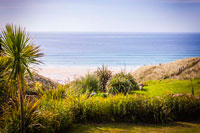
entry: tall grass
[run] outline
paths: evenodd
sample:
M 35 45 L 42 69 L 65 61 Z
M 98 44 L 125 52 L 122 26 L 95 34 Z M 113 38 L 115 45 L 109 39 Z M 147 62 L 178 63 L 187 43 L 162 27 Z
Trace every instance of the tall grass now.
M 189 95 L 177 96 L 172 95 L 168 95 L 161 97 L 150 97 L 139 95 L 129 95 L 119 94 L 111 96 L 105 97 L 90 97 L 86 94 L 77 95 L 74 91 L 67 87 L 62 86 L 58 89 L 53 90 L 47 90 L 42 96 L 37 99 L 37 102 L 32 101 L 31 98 L 25 105 L 27 106 L 23 108 L 25 108 L 27 131 L 32 132 L 40 131 L 45 132 L 53 132 L 64 131 L 69 128 L 71 124 L 79 122 L 131 122 L 138 123 L 136 122 L 151 123 L 163 123 L 171 121 L 188 120 L 192 120 L 200 118 L 200 98 Z M 3 131 L 18 131 L 19 127 L 18 120 L 19 122 L 19 106 L 14 106 L 12 105 L 3 112 L 5 112 L 1 117 L 0 124 Z
M 65 86 L 59 85 L 57 89 L 53 89 L 49 88 L 48 91 L 44 91 L 43 89 L 38 89 L 40 90 L 40 94 L 43 98 L 48 99 L 53 99 L 57 100 L 64 99 L 66 96 L 66 91 L 67 91 Z
M 56 117 L 58 115 L 54 113 L 47 110 L 44 111 L 39 109 L 40 103 L 39 101 L 36 101 L 32 99 L 32 101 L 29 97 L 24 104 L 25 118 L 25 127 L 24 132 L 40 132 L 57 131 L 54 129 L 58 129 L 55 127 L 59 127 L 59 122 Z M 20 124 L 19 126 L 20 120 L 20 107 L 19 100 L 11 100 L 7 103 L 2 104 L 3 114 L 1 115 L 0 124 L 1 129 L 0 132 L 20 132 Z
M 61 101 L 51 101 L 52 103 L 50 104 L 51 108 L 57 109 L 61 111 L 67 111 L 63 114 L 65 114 L 66 118 L 72 122 L 107 122 L 111 121 L 120 122 L 134 122 L 157 123 L 163 123 L 171 121 L 180 120 L 193 120 L 199 118 L 200 104 L 199 98 L 194 98 L 196 97 L 186 95 L 181 97 L 177 97 L 172 95 L 168 95 L 163 97 L 153 97 L 153 98 L 142 96 L 134 95 L 125 95 L 120 94 L 114 96 L 105 98 L 101 97 L 87 97 L 87 95 L 82 95 L 79 97 L 70 97 L 65 99 Z M 62 113 L 58 114 L 62 115 Z
M 199 118 L 200 104 L 200 98 L 189 95 L 178 96 L 170 95 L 166 95 L 162 97 L 150 97 L 138 95 L 126 95 L 120 94 L 112 96 L 106 97 L 90 97 L 86 94 L 80 95 L 79 96 L 67 94 L 67 98 L 57 100 L 51 99 L 41 99 L 41 108 L 44 110 L 50 110 L 57 114 L 62 120 L 69 124 L 75 122 L 106 122 L 110 121 L 121 122 L 134 122 L 157 123 L 161 123 L 178 120 L 191 120 Z M 63 127 L 67 127 L 66 126 L 63 122 Z

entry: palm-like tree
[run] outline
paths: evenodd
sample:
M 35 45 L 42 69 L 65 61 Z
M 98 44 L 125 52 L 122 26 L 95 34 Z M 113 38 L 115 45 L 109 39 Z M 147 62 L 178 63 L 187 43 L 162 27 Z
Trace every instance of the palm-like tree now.
M 96 73 L 98 78 L 99 78 L 100 86 L 101 86 L 101 90 L 105 92 L 106 90 L 106 85 L 108 81 L 111 77 L 112 76 L 112 72 L 107 68 L 109 67 L 104 66 L 103 64 L 102 67 L 97 69 Z
M 0 52 L 1 54 L 2 49 L 1 42 L 1 33 L 0 35 Z M 0 55 L 0 56 L 1 56 L 2 55 Z
M 10 71 L 8 81 L 11 79 L 16 81 L 17 84 L 18 96 L 20 103 L 21 114 L 20 116 L 21 122 L 20 126 L 21 130 L 21 132 L 25 132 L 24 111 L 24 98 L 25 96 L 24 91 L 24 87 L 23 83 L 25 82 L 24 77 L 24 76 L 27 71 L 32 78 L 32 75 L 30 69 L 30 64 L 37 64 L 42 63 L 36 58 L 43 56 L 43 55 L 44 54 L 40 53 L 39 46 L 35 46 L 31 41 L 30 39 L 31 39 L 28 33 L 26 33 L 25 29 L 22 29 L 19 27 L 11 25 L 8 24 L 4 30 L 2 30 L 2 34 L 0 40 L 0 44 L 2 47 L 3 51 L 1 54 L 6 57 L 9 62 L 5 70 Z

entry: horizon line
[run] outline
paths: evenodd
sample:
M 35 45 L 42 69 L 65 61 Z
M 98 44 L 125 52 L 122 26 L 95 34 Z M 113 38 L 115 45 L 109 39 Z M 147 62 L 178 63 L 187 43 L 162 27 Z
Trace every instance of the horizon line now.
M 185 34 L 190 33 L 195 33 L 193 34 L 198 33 L 196 34 L 200 33 L 200 31 L 198 32 L 164 32 L 166 31 L 158 32 L 147 32 L 149 31 L 145 32 L 136 32 L 132 31 L 134 32 L 126 31 L 115 31 L 117 32 L 109 31 L 27 31 L 30 32 L 35 33 L 33 32 L 38 33 L 38 32 L 43 33 L 165 33 L 163 34 L 168 33 L 184 33 L 182 34 L 187 33 Z

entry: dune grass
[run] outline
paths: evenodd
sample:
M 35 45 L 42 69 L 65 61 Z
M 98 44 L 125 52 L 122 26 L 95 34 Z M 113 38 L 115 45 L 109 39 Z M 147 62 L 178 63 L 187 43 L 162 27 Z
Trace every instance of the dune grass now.
M 174 123 L 162 124 L 158 124 L 154 125 L 150 124 L 141 124 L 123 123 L 108 123 L 98 124 L 94 123 L 86 124 L 77 124 L 72 126 L 70 130 L 68 130 L 68 132 L 73 133 L 80 132 L 84 133 L 85 132 L 89 133 L 96 132 L 94 133 L 105 132 L 119 133 L 123 132 L 140 133 L 147 132 L 160 133 L 164 132 L 179 133 L 184 133 L 188 132 L 192 133 L 196 133 L 200 132 L 200 123 L 186 122 L 172 122 Z
M 191 81 L 189 80 L 182 80 L 172 79 L 169 79 L 165 80 L 156 80 L 148 81 L 143 84 L 145 84 L 144 89 L 140 91 L 141 90 L 135 90 L 130 93 L 144 94 L 150 96 L 160 96 L 168 94 L 183 93 L 192 93 L 191 88 Z M 200 79 L 198 78 L 199 79 L 194 79 L 192 80 L 192 84 L 194 89 L 194 93 L 195 95 L 199 95 L 200 93 Z

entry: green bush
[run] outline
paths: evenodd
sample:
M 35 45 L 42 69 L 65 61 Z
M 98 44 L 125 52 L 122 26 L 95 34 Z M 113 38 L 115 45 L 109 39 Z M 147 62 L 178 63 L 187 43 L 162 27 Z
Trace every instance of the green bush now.
M 97 97 L 108 97 L 108 94 L 104 93 L 98 93 L 93 96 Z
M 4 100 L 8 95 L 8 89 L 7 91 L 8 86 L 4 83 L 7 82 L 7 72 L 5 72 L 5 69 L 7 65 L 7 61 L 8 62 L 6 58 L 1 56 L 0 54 L 0 102 L 4 101 Z
M 122 72 L 120 73 L 119 73 L 113 76 L 112 78 L 108 83 L 107 88 L 109 93 L 117 94 L 118 93 L 122 93 L 126 94 L 129 93 L 130 90 L 133 90 L 138 88 L 134 78 L 133 77 L 130 73 L 126 74 Z
M 25 116 L 25 132 L 44 132 L 55 131 L 57 130 L 60 124 L 56 117 L 58 116 L 54 113 L 49 111 L 43 111 L 39 110 L 40 103 L 32 99 L 27 99 L 25 103 L 24 102 Z M 20 109 L 19 102 L 15 101 L 10 101 L 9 103 L 5 104 L 2 106 L 3 110 L 3 114 L 1 115 L 0 124 L 1 130 L 0 132 L 20 132 L 20 126 L 19 128 L 20 118 Z
M 78 79 L 74 82 L 75 86 L 74 86 L 80 93 L 84 93 L 89 92 L 87 93 L 97 92 L 99 89 L 99 83 L 97 77 L 94 75 L 88 74 L 84 77 L 80 77 L 82 78 Z
M 5 69 L 7 68 L 7 67 L 10 61 L 8 60 L 9 59 L 0 55 L 0 103 L 3 104 L 3 103 L 8 101 L 10 97 L 15 97 L 16 95 L 17 90 L 16 87 L 16 81 L 15 81 L 11 79 L 10 80 L 9 85 L 8 83 L 9 75 L 8 75 L 10 71 Z M 0 115 L 2 111 L 1 106 L 0 105 Z
M 60 85 L 55 89 L 51 89 L 51 88 L 47 90 L 42 90 L 42 88 L 39 88 L 40 92 L 41 94 L 42 92 L 42 97 L 48 99 L 58 99 L 56 100 L 64 99 L 66 97 L 66 93 L 67 89 L 65 86 Z

